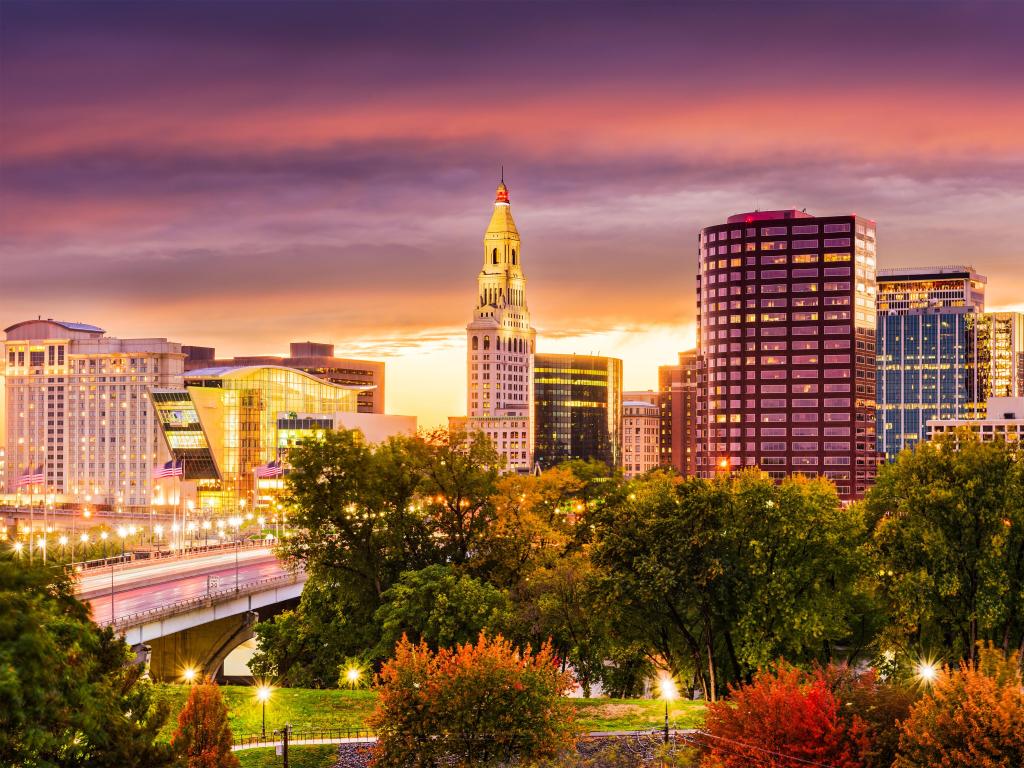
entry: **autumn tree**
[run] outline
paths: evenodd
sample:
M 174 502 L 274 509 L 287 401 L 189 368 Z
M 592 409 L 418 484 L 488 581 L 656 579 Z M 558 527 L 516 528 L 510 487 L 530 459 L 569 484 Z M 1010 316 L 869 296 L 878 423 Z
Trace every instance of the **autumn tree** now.
M 753 764 L 767 768 L 804 768 L 808 765 L 827 765 L 833 768 L 867 768 L 870 764 L 871 744 L 868 725 L 857 715 L 845 716 L 840 702 L 820 669 L 807 673 L 793 667 L 783 666 L 774 671 L 758 673 L 750 684 L 731 688 L 729 699 L 709 704 L 704 729 L 695 739 L 705 747 L 707 755 L 703 765 L 707 768 L 747 768 Z
M 962 660 L 957 668 L 942 670 L 932 688 L 913 708 L 908 719 L 903 723 L 899 743 L 899 754 L 892 768 L 1011 768 L 1024 765 L 1024 693 L 1018 655 L 1014 653 L 1008 658 L 999 650 L 991 646 L 979 649 L 976 665 Z
M 551 758 L 572 745 L 573 710 L 565 696 L 572 684 L 572 676 L 562 671 L 549 645 L 534 653 L 529 646 L 521 650 L 500 636 L 490 637 L 483 634 L 474 642 L 435 652 L 423 643 L 416 645 L 403 638 L 378 677 L 379 702 L 370 722 L 379 735 L 372 764 L 378 768 L 434 768 L 439 765 L 478 766 L 534 762 Z
M 239 761 L 232 751 L 232 736 L 229 724 L 227 707 L 223 700 L 220 689 L 209 677 L 201 683 L 191 686 L 188 698 L 178 717 L 178 726 L 171 741 L 181 752 L 187 768 L 239 768 Z
M 947 653 L 972 659 L 980 641 L 991 641 L 1005 651 L 1024 650 L 1024 466 L 1017 448 L 1000 442 L 980 442 L 967 431 L 932 442 L 922 442 L 911 451 L 902 452 L 895 463 L 884 467 L 864 503 L 877 563 L 878 593 L 887 610 L 889 627 L 884 641 L 898 649 L 919 647 L 944 649 Z

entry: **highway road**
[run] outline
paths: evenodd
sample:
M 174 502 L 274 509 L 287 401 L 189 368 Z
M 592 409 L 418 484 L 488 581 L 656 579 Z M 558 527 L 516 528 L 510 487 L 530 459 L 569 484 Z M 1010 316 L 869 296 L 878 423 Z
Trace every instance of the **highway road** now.
M 235 552 L 219 552 L 215 554 L 183 560 L 159 560 L 151 564 L 114 571 L 113 615 L 117 618 L 206 594 L 208 590 L 229 589 L 236 583 Z M 286 575 L 288 571 L 270 549 L 239 550 L 237 578 L 239 584 Z M 111 615 L 111 569 L 102 569 L 81 577 L 78 592 L 92 607 L 94 620 L 101 624 L 109 622 Z

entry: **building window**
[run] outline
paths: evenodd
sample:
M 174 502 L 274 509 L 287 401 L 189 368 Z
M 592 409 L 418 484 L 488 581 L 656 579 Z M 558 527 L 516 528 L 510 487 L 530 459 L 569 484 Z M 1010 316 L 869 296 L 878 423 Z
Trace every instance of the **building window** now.
M 492 251 L 492 264 L 498 264 L 498 252 L 496 247 Z

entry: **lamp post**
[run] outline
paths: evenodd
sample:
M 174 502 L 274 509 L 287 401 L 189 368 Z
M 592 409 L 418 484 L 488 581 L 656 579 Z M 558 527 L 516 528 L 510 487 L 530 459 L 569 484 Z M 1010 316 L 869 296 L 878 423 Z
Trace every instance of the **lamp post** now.
M 664 743 L 669 744 L 669 702 L 675 699 L 677 694 L 675 683 L 671 677 L 665 676 L 660 679 L 659 684 L 661 696 L 665 703 L 664 728 Z
M 128 533 L 127 529 L 123 526 L 117 528 L 117 533 L 121 541 L 121 557 L 123 561 L 125 554 L 125 538 L 127 537 Z
M 265 684 L 261 684 L 256 690 L 257 699 L 261 702 L 262 708 L 262 738 L 266 739 L 266 705 L 271 696 L 272 688 Z

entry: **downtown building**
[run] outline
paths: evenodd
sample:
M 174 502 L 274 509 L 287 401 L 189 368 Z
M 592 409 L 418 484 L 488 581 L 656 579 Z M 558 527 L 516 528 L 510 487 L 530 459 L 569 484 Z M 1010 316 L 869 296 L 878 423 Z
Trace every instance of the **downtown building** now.
M 678 364 L 658 366 L 658 403 L 661 417 L 659 448 L 659 462 L 661 466 L 670 466 L 685 477 L 697 476 L 696 453 L 696 424 L 698 380 L 698 357 L 696 349 L 678 353 Z
M 745 212 L 703 229 L 699 236 L 698 312 L 699 374 L 697 394 L 696 470 L 704 478 L 756 466 L 778 480 L 794 474 L 825 477 L 834 482 L 842 500 L 858 500 L 874 482 L 877 468 L 875 405 L 875 314 L 876 229 L 873 221 L 855 215 L 818 217 L 796 210 Z
M 19 494 L 46 497 L 52 504 L 91 504 L 110 508 L 149 507 L 154 492 L 153 467 L 169 458 L 149 395 L 153 387 L 181 386 L 184 355 L 179 344 L 163 338 L 122 339 L 106 336 L 103 329 L 83 323 L 38 319 L 18 323 L 5 329 L 3 348 L 5 397 L 3 494 L 9 499 Z
M 611 357 L 588 355 L 538 353 L 535 357 L 534 366 L 535 432 L 534 437 L 535 463 L 543 470 L 570 460 L 600 460 L 613 469 L 621 465 L 622 456 L 622 360 Z
M 928 436 L 929 422 L 956 423 L 985 418 L 990 397 L 1019 397 L 1024 379 L 1024 316 L 1016 312 L 985 313 L 986 278 L 969 266 L 944 266 L 879 270 L 878 277 L 877 322 L 877 422 L 878 450 L 890 461 Z
M 385 410 L 385 362 L 335 357 L 334 344 L 307 342 L 291 342 L 288 356 L 239 356 L 232 358 L 216 358 L 215 349 L 210 347 L 184 346 L 183 350 L 186 354 L 185 371 L 207 368 L 243 366 L 274 366 L 292 368 L 339 385 L 358 387 L 358 412 L 383 414 Z
M 483 265 L 478 275 L 477 297 L 472 319 L 467 325 L 467 416 L 449 418 L 449 429 L 485 434 L 505 461 L 507 471 L 524 473 L 532 470 L 534 430 L 533 374 L 536 331 L 531 327 L 526 298 L 526 279 L 522 269 L 520 237 L 511 213 L 508 189 L 502 180 L 498 186 L 492 214 L 483 239 Z
M 660 403 L 662 399 L 660 392 L 646 391 L 623 392 L 622 413 L 622 469 L 626 478 L 632 478 L 650 471 L 664 465 L 662 461 L 662 442 L 661 438 L 663 419 Z
M 339 384 L 291 367 L 272 365 L 238 365 L 196 369 L 186 373 L 180 387 L 154 387 L 150 393 L 165 446 L 175 467 L 180 467 L 180 475 L 157 481 L 154 505 L 179 508 L 186 499 L 205 513 L 232 513 L 241 509 L 268 508 L 283 489 L 290 449 L 306 440 L 321 439 L 328 430 L 358 429 L 368 443 L 377 443 L 394 434 L 415 434 L 416 418 L 358 412 L 359 396 L 368 385 Z

